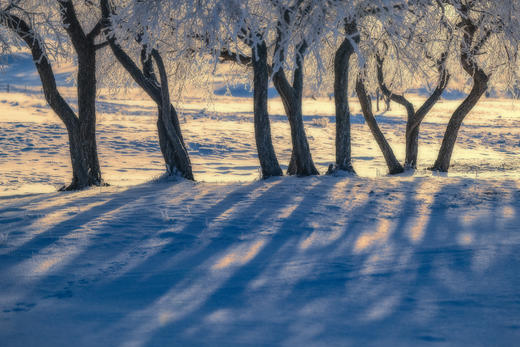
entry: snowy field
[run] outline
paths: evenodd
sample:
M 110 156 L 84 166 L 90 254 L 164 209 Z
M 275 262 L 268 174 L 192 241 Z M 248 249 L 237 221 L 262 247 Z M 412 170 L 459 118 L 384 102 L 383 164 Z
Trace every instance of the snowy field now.
M 0 194 L 0 346 L 66 346 L 275 345 L 294 346 L 371 345 L 396 346 L 514 346 L 520 337 L 520 102 L 487 98 L 470 114 L 461 131 L 449 175 L 436 176 L 425 169 L 434 162 L 448 117 L 461 100 L 444 100 L 437 105 L 421 127 L 420 168 L 414 175 L 387 177 L 383 159 L 359 113 L 359 105 L 353 99 L 353 155 L 358 177 L 287 177 L 260 181 L 253 134 L 252 99 L 219 95 L 211 105 L 193 96 L 180 105 L 182 126 L 198 183 L 158 179 L 164 170 L 156 135 L 156 108 L 150 100 L 135 92 L 125 96 L 110 96 L 102 90 L 98 99 L 99 120 L 98 137 L 102 173 L 111 186 L 76 192 L 55 192 L 71 178 L 66 131 L 44 101 L 37 86 L 11 86 L 8 94 L 0 80 Z M 334 121 L 332 100 L 308 98 L 304 103 L 305 122 L 313 157 L 322 174 L 334 159 Z M 270 99 L 273 139 L 280 163 L 287 164 L 290 154 L 289 128 L 278 98 Z M 376 117 L 401 161 L 404 156 L 404 111 L 394 104 L 392 110 Z M 74 102 L 73 89 L 64 91 Z M 422 97 L 412 98 L 417 105 Z

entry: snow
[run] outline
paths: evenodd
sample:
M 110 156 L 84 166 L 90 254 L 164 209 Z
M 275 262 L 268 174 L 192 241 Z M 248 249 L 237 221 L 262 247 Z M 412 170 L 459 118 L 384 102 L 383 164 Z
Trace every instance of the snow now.
M 120 345 L 124 346 L 277 344 L 286 345 L 413 345 L 437 342 L 448 345 L 512 345 L 520 336 L 519 258 L 520 187 L 517 181 L 429 178 L 354 178 L 319 177 L 272 179 L 260 182 L 226 184 L 159 181 L 131 187 L 95 188 L 76 193 L 47 193 L 0 200 L 2 226 L 1 260 L 0 335 L 5 346 L 47 345 Z
M 180 104 L 181 122 L 198 183 L 160 178 L 164 168 L 156 137 L 156 105 L 137 91 L 114 97 L 101 90 L 98 100 L 98 141 L 103 175 L 110 186 L 75 192 L 56 192 L 71 176 L 65 129 L 43 100 L 37 86 L 0 92 L 0 336 L 1 346 L 41 346 L 288 345 L 379 345 L 396 346 L 437 345 L 509 346 L 520 340 L 520 239 L 519 118 L 520 102 L 503 99 L 485 99 L 470 115 L 462 128 L 453 159 L 455 165 L 448 175 L 435 176 L 425 169 L 434 161 L 448 117 L 461 100 L 445 100 L 435 107 L 421 128 L 420 167 L 416 173 L 387 178 L 383 159 L 359 113 L 359 105 L 352 99 L 354 164 L 359 176 L 286 177 L 259 181 L 258 165 L 254 143 L 251 98 L 221 95 L 211 105 L 193 95 Z M 334 121 L 332 100 L 308 98 L 304 103 L 305 123 L 314 160 L 322 174 L 334 158 Z M 289 128 L 277 97 L 270 99 L 274 143 L 280 162 L 286 165 L 290 156 Z M 392 111 L 376 116 L 400 160 L 404 159 L 404 111 L 394 104 Z M 74 101 L 73 88 L 62 88 L 68 99 Z M 424 96 L 410 96 L 417 106 Z

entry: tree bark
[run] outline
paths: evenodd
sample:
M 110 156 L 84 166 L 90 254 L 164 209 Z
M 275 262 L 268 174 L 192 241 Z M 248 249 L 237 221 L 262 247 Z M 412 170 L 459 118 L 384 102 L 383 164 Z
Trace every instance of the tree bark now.
M 350 59 L 355 51 L 351 41 L 358 43 L 360 39 L 355 22 L 347 22 L 345 26 L 345 33 L 350 37 L 346 37 L 336 52 L 334 62 L 334 91 L 336 124 L 336 140 L 335 138 L 336 159 L 335 166 L 329 168 L 328 174 L 338 170 L 355 173 L 352 163 L 350 111 L 348 100 L 349 66 Z
M 442 172 L 448 172 L 450 166 L 451 158 L 457 138 L 459 130 L 465 118 L 475 106 L 488 88 L 488 76 L 482 71 L 478 71 L 474 77 L 474 83 L 471 91 L 467 97 L 463 102 L 456 110 L 451 117 L 444 135 L 442 143 L 436 160 L 431 170 Z
M 93 185 L 103 185 L 98 156 L 96 137 L 96 104 L 95 106 L 97 85 L 96 78 L 96 48 L 94 43 L 95 37 L 99 34 L 100 22 L 88 35 L 84 32 L 80 23 L 77 17 L 73 3 L 70 1 L 59 0 L 60 11 L 62 22 L 74 48 L 78 59 L 77 91 L 78 99 L 79 139 L 88 168 L 88 186 Z M 73 181 L 71 185 L 61 189 L 66 190 L 82 189 L 84 185 Z
M 280 66 L 273 76 L 273 82 L 282 100 L 286 114 L 288 118 L 291 130 L 292 151 L 291 158 L 287 172 L 288 175 L 307 176 L 320 174 L 315 167 L 310 151 L 308 142 L 303 122 L 302 111 L 303 79 L 303 55 L 307 47 L 305 43 L 301 43 L 298 47 L 295 59 L 296 64 L 292 86 L 288 81 L 284 69 Z M 283 61 L 283 52 L 280 52 L 280 62 Z M 279 31 L 279 41 L 282 34 Z M 278 46 L 275 51 L 280 49 Z
M 172 118 L 178 119 L 177 115 L 172 115 L 172 110 L 169 95 L 168 83 L 166 70 L 160 54 L 156 50 L 152 50 L 152 55 L 156 63 L 159 72 L 161 85 L 161 107 L 159 115 L 159 119 L 164 126 L 166 137 L 170 143 L 174 159 L 175 157 L 175 166 L 168 167 L 168 172 L 172 175 L 179 174 L 186 179 L 193 180 L 193 177 L 191 165 L 188 154 L 181 139 L 178 135 L 174 122 L 172 122 Z
M 254 124 L 256 145 L 262 172 L 262 178 L 266 179 L 273 176 L 282 176 L 283 174 L 278 162 L 272 142 L 271 131 L 268 110 L 268 92 L 269 76 L 267 60 L 267 48 L 265 42 L 261 42 L 263 43 L 256 46 L 252 49 L 252 58 L 254 74 Z
M 356 90 L 362 109 L 363 114 L 367 124 L 369 127 L 382 152 L 388 167 L 390 174 L 396 174 L 401 173 L 405 170 L 397 160 L 393 152 L 384 135 L 380 129 L 374 116 L 372 110 L 372 105 L 370 97 L 367 94 L 363 81 L 359 77 L 356 83 Z
M 468 15 L 469 6 L 462 6 L 461 10 L 463 17 L 460 26 L 463 30 L 463 39 L 460 46 L 461 53 L 460 60 L 461 65 L 468 75 L 472 77 L 473 81 L 473 87 L 469 94 L 459 107 L 455 111 L 449 121 L 436 161 L 431 169 L 435 171 L 446 172 L 449 170 L 452 155 L 460 127 L 465 118 L 475 106 L 488 89 L 488 85 L 489 77 L 482 68 L 479 67 L 475 58 L 490 36 L 492 31 L 486 31 L 482 37 L 475 43 L 474 40 L 478 27 Z

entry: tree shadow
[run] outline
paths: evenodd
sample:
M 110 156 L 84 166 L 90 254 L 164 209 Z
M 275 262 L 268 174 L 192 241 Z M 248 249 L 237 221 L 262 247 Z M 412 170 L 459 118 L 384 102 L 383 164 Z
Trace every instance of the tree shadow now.
M 513 181 L 498 185 L 493 182 L 459 179 L 444 183 L 437 178 L 372 179 L 321 177 L 276 179 L 239 186 L 197 185 L 144 187 L 111 196 L 107 201 L 69 220 L 56 224 L 51 234 L 26 246 L 41 251 L 40 245 L 60 247 L 59 239 L 70 237 L 80 228 L 90 225 L 91 241 L 65 260 L 63 266 L 45 272 L 6 314 L 14 324 L 33 323 L 51 335 L 66 325 L 65 339 L 69 342 L 73 335 L 77 344 L 187 345 L 211 343 L 218 345 L 265 344 L 310 345 L 381 344 L 401 345 L 434 343 L 455 344 L 508 344 L 520 337 L 520 298 L 517 293 L 519 256 L 520 192 Z M 38 319 L 49 313 L 49 304 L 61 323 L 53 327 Z M 18 255 L 10 254 L 2 264 L 3 274 L 18 263 Z M 67 325 L 62 320 L 78 310 L 83 318 Z M 23 306 L 35 298 L 39 298 L 36 307 Z

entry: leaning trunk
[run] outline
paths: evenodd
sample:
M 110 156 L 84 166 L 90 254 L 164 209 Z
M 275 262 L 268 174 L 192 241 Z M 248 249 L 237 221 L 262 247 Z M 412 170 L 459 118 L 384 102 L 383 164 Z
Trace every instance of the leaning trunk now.
M 356 90 L 362 109 L 365 120 L 371 131 L 382 152 L 388 167 L 390 174 L 402 173 L 404 170 L 400 163 L 397 160 L 393 152 L 384 135 L 380 129 L 374 116 L 372 110 L 371 100 L 367 94 L 363 82 L 359 78 L 356 84 Z
M 488 77 L 482 70 L 477 70 L 474 76 L 474 84 L 472 89 L 468 96 L 453 114 L 448 124 L 439 153 L 434 165 L 431 169 L 435 171 L 446 172 L 449 170 L 451 158 L 458 134 L 460 128 L 464 119 L 474 107 L 488 88 Z
M 264 42 L 253 49 L 252 56 L 254 75 L 254 124 L 256 145 L 262 172 L 262 178 L 266 179 L 272 176 L 282 176 L 283 174 L 277 159 L 272 142 L 271 131 L 268 110 L 268 90 L 269 78 L 267 60 L 267 48 Z
M 170 104 L 168 83 L 166 71 L 162 58 L 157 51 L 152 51 L 153 58 L 154 58 L 159 72 L 161 85 L 161 103 L 159 119 L 164 127 L 164 132 L 161 136 L 161 126 L 159 126 L 159 137 L 166 135 L 166 139 L 170 142 L 165 146 L 171 146 L 171 150 L 173 151 L 173 156 L 169 156 L 169 158 L 173 158 L 175 164 L 168 167 L 168 170 L 171 175 L 178 174 L 187 179 L 193 180 L 193 176 L 191 164 L 188 154 L 181 137 L 179 136 L 178 131 L 179 127 L 178 118 L 174 108 Z
M 282 99 L 285 111 L 287 115 L 291 130 L 292 152 L 291 159 L 287 173 L 288 175 L 307 176 L 319 174 L 314 165 L 310 151 L 304 127 L 301 108 L 302 100 L 301 96 L 296 95 L 292 89 L 285 89 L 280 80 L 279 72 L 277 72 L 273 78 L 274 84 Z

